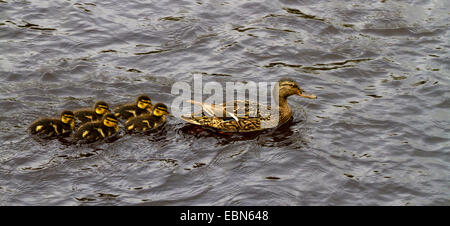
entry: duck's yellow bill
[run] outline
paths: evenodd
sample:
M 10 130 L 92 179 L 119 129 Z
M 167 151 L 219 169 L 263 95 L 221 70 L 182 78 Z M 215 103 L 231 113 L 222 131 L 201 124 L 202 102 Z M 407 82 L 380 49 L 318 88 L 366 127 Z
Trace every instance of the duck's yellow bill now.
M 302 97 L 311 99 L 315 99 L 318 98 L 314 95 L 313 94 L 299 93 L 298 95 Z

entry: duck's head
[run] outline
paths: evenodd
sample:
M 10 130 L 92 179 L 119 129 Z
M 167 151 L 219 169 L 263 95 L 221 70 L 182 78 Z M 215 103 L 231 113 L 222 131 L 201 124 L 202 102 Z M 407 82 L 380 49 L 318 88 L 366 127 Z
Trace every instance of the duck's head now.
M 303 89 L 293 80 L 289 78 L 283 78 L 278 81 L 278 88 L 280 99 L 281 97 L 286 98 L 292 95 L 298 95 L 305 98 L 313 99 L 318 98 L 314 95 L 305 93 Z
M 169 113 L 168 108 L 165 104 L 161 103 L 158 103 L 154 105 L 153 110 L 153 115 L 159 117 L 163 116 L 164 115 L 168 115 Z
M 70 125 L 73 130 L 75 126 L 75 117 L 73 112 L 72 111 L 64 110 L 66 111 L 62 111 L 60 117 L 61 117 L 61 121 L 65 124 L 66 124 Z
M 102 121 L 103 119 L 103 124 L 108 127 L 117 127 L 118 125 L 118 118 L 112 113 L 106 113 L 108 114 L 104 115 Z
M 152 107 L 152 103 L 150 98 L 146 95 L 142 95 L 137 98 L 137 104 L 138 108 L 143 109 L 151 109 Z
M 110 112 L 109 107 L 109 106 L 106 102 L 102 101 L 99 101 L 95 103 L 94 107 L 96 114 L 101 115 L 103 115 Z

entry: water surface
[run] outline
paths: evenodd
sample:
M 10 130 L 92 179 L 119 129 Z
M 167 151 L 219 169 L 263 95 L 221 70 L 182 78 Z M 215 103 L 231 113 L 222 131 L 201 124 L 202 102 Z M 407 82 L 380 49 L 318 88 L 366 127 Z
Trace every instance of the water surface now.
M 0 0 L 0 205 L 449 205 L 450 121 L 449 78 L 449 2 L 440 0 L 402 1 L 384 0 L 380 1 L 344 0 L 323 1 L 301 0 L 156 1 Z M 69 145 L 56 140 L 36 141 L 27 134 L 26 128 L 34 120 L 42 116 L 57 116 L 61 110 L 90 106 L 97 100 L 104 99 L 113 105 L 134 100 L 141 93 L 149 94 L 154 102 L 170 103 L 176 96 L 171 94 L 171 85 L 178 81 L 190 82 L 195 74 L 202 74 L 204 82 L 264 81 L 273 82 L 283 77 L 293 77 L 303 89 L 318 96 L 315 101 L 291 96 L 289 102 L 294 111 L 293 121 L 281 128 L 252 137 L 240 136 L 229 137 L 207 132 L 193 133 L 182 120 L 172 118 L 161 132 L 150 135 L 124 135 L 114 142 L 89 145 Z

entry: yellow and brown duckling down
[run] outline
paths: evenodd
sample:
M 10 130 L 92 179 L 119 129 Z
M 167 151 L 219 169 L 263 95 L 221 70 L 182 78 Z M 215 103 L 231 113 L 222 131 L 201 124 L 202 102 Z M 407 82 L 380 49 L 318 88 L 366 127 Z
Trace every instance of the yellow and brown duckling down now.
M 109 105 L 104 101 L 99 101 L 94 104 L 94 109 L 88 109 L 90 108 L 84 109 L 79 109 L 74 111 L 74 114 L 77 119 L 81 121 L 81 123 L 85 123 L 99 120 L 106 114 L 110 112 L 109 107 Z
M 277 109 L 271 109 L 271 107 L 245 100 L 235 100 L 230 103 L 215 104 L 201 103 L 190 101 L 195 104 L 202 106 L 203 112 L 209 113 L 208 115 L 195 113 L 181 116 L 182 119 L 190 123 L 215 129 L 224 132 L 250 132 L 264 129 L 269 127 L 261 126 L 262 123 L 271 124 L 270 128 L 273 128 L 283 124 L 289 120 L 292 115 L 292 111 L 288 103 L 287 98 L 292 95 L 298 95 L 305 98 L 314 99 L 317 97 L 313 95 L 305 93 L 294 80 L 288 78 L 284 78 L 279 80 L 274 89 L 278 89 L 278 104 Z M 245 110 L 243 115 L 238 115 L 238 106 L 245 106 Z M 278 112 L 278 121 L 274 120 L 273 112 Z M 227 106 L 234 106 L 233 110 L 227 109 Z M 225 113 L 223 114 L 213 114 L 216 112 Z
M 130 133 L 137 132 L 145 132 L 151 130 L 153 130 L 161 126 L 166 122 L 166 117 L 164 116 L 170 114 L 166 105 L 161 103 L 158 103 L 154 105 L 154 106 L 151 114 L 146 114 L 131 118 L 125 123 L 125 130 Z
M 35 121 L 30 125 L 28 129 L 29 133 L 43 137 L 49 138 L 54 137 L 59 137 L 69 136 L 75 128 L 75 117 L 73 112 L 65 110 L 61 112 L 60 118 L 42 118 Z
M 89 143 L 104 139 L 116 135 L 119 129 L 118 118 L 114 114 L 110 113 L 104 115 L 102 119 L 94 122 L 89 122 L 84 124 L 80 127 L 77 130 L 73 135 L 74 140 L 77 141 L 81 140 Z
M 119 106 L 114 109 L 115 115 L 120 118 L 126 120 L 132 117 L 135 117 L 143 114 L 147 114 L 151 113 L 152 107 L 152 103 L 150 98 L 146 95 L 141 95 L 137 98 L 135 103 L 130 103 L 122 105 Z

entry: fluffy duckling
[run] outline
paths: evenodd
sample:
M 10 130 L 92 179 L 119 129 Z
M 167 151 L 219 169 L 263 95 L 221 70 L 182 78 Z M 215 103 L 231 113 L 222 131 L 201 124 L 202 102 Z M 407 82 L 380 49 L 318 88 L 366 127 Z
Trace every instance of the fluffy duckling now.
M 169 115 L 168 109 L 166 105 L 161 103 L 157 103 L 153 108 L 152 114 L 146 114 L 131 118 L 126 122 L 125 127 L 126 131 L 130 133 L 135 132 L 145 132 L 152 129 L 155 129 L 161 126 L 165 123 L 166 119 L 165 115 Z
M 42 118 L 35 121 L 30 125 L 28 129 L 29 133 L 43 137 L 49 138 L 54 137 L 60 137 L 69 136 L 75 127 L 75 117 L 73 112 L 65 110 L 61 112 L 60 119 L 56 118 Z
M 146 95 L 140 95 L 136 100 L 136 102 L 134 103 L 125 104 L 117 107 L 114 109 L 115 115 L 120 118 L 126 120 L 132 117 L 135 117 L 143 114 L 147 114 L 151 113 L 152 105 L 151 99 Z
M 84 124 L 80 127 L 77 130 L 73 135 L 74 141 L 82 140 L 88 143 L 94 142 L 103 139 L 110 137 L 114 135 L 118 132 L 119 128 L 118 123 L 118 119 L 113 113 L 109 113 L 104 115 L 102 119 L 95 122 L 89 122 Z
M 74 114 L 77 119 L 81 121 L 82 124 L 89 122 L 100 120 L 104 115 L 110 112 L 109 107 L 109 106 L 106 102 L 102 101 L 99 101 L 94 104 L 94 109 L 81 109 L 74 111 Z

